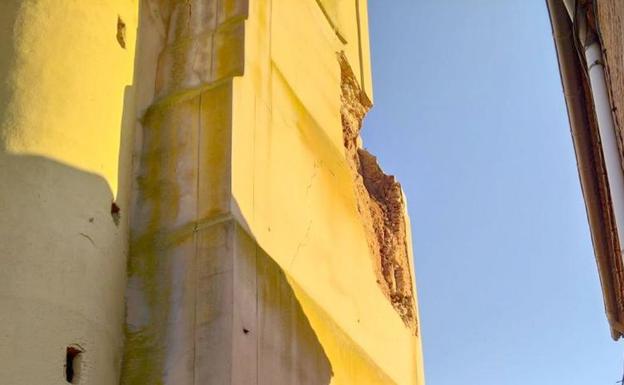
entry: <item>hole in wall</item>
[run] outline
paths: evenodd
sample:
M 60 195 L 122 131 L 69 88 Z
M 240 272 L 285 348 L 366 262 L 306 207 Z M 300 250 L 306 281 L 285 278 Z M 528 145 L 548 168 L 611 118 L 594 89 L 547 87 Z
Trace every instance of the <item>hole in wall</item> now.
M 120 212 L 121 210 L 119 206 L 113 201 L 111 204 L 111 215 L 116 226 L 117 225 L 118 227 L 120 220 Z
M 117 25 L 117 31 L 116 38 L 120 46 L 125 49 L 126 47 L 126 25 L 124 21 L 122 20 L 120 16 L 118 16 Z
M 73 384 L 77 384 L 79 379 L 80 364 L 81 358 L 81 354 L 83 350 L 76 346 L 72 345 L 67 347 L 66 352 L 65 372 L 65 376 L 66 382 Z

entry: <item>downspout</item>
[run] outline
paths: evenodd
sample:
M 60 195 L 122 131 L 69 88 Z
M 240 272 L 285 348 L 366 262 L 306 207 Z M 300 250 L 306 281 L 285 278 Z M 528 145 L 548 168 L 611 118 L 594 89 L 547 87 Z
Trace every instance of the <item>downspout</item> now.
M 581 36 L 591 92 L 599 131 L 612 204 L 618 241 L 621 245 L 624 240 L 624 173 L 619 152 L 618 139 L 608 91 L 601 45 L 595 32 L 588 30 L 585 21 L 581 27 Z M 618 250 L 620 258 L 622 258 L 622 249 Z
M 575 10 L 576 6 L 576 0 L 563 0 L 564 5 L 568 14 L 570 17 L 570 19 L 574 19 Z

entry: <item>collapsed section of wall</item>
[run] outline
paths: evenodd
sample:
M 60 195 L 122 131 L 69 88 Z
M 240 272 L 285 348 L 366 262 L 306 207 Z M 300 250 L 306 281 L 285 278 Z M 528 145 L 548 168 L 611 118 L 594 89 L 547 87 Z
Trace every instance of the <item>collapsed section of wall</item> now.
M 341 111 L 346 155 L 354 176 L 358 210 L 362 218 L 379 285 L 405 323 L 417 334 L 418 330 L 415 307 L 412 275 L 408 252 L 405 216 L 406 212 L 402 189 L 399 183 L 393 176 L 385 174 L 379 166 L 376 158 L 362 147 L 360 135 L 363 118 L 372 105 L 365 93 L 361 90 L 350 66 L 344 54 L 340 53 L 338 57 L 341 69 L 342 106 Z

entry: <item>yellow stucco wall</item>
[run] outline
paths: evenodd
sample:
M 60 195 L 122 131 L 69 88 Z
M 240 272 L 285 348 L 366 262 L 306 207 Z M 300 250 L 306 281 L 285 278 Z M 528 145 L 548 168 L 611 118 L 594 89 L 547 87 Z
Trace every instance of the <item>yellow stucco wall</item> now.
M 121 357 L 127 238 L 127 216 L 132 138 L 134 45 L 138 16 L 138 0 L 79 1 L 69 0 L 5 0 L 0 3 L 0 200 L 0 326 L 0 382 L 8 385 L 63 384 L 66 347 L 73 344 L 82 347 L 80 383 L 110 385 L 118 382 Z M 125 49 L 117 42 L 118 17 L 125 23 Z M 122 210 L 118 226 L 111 216 L 111 204 L 114 199 Z
M 11 385 L 62 383 L 66 347 L 75 343 L 84 350 L 79 384 L 117 384 L 125 354 L 121 384 L 259 383 L 264 384 L 424 384 L 420 340 L 405 323 L 379 288 L 356 200 L 352 173 L 346 161 L 341 120 L 341 73 L 336 53 L 344 52 L 363 90 L 372 99 L 366 0 L 194 0 L 189 2 L 134 0 L 13 0 L 0 2 L 0 150 L 0 180 L 11 181 L 0 186 L 0 285 L 0 327 L 0 359 L 13 365 L 0 365 L 0 381 Z M 122 327 L 127 254 L 130 253 L 125 350 Z M 121 219 L 116 224 L 110 212 L 113 199 L 121 208 Z M 125 25 L 125 49 L 117 40 L 119 18 Z
M 326 13 L 313 1 L 274 0 L 270 2 L 252 0 L 246 31 L 246 51 L 245 76 L 234 79 L 233 145 L 233 168 L 232 193 L 241 217 L 260 245 L 286 273 L 332 364 L 332 384 L 371 383 L 424 384 L 419 337 L 413 336 L 378 287 L 354 194 L 353 177 L 346 163 L 340 112 L 340 70 L 336 54 L 344 50 L 353 68 L 359 69 L 360 62 L 369 63 L 367 30 L 362 34 L 365 57 L 360 61 L 357 34 L 356 1 L 324 2 Z M 346 45 L 325 18 L 332 10 L 340 22 L 336 24 L 345 36 Z M 365 86 L 370 80 L 370 67 L 368 63 L 362 71 Z M 366 1 L 359 1 L 359 6 L 365 9 Z
M 342 44 L 341 46 L 360 82 L 360 85 L 372 102 L 373 98 L 372 76 L 370 55 L 367 0 L 316 0 L 328 22 Z

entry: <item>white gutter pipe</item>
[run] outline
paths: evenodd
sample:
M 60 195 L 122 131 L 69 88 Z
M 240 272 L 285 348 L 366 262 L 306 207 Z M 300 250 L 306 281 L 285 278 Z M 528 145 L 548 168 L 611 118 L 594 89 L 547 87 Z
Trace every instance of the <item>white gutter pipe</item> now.
M 585 56 L 589 75 L 590 85 L 598 126 L 607 175 L 617 232 L 620 245 L 624 245 L 624 173 L 621 163 L 615 125 L 610 104 L 600 43 L 595 38 L 592 43 L 585 47 Z M 623 250 L 619 250 L 621 258 Z
M 576 0 L 563 0 L 564 5 L 571 20 L 574 20 L 574 16 L 576 5 Z

